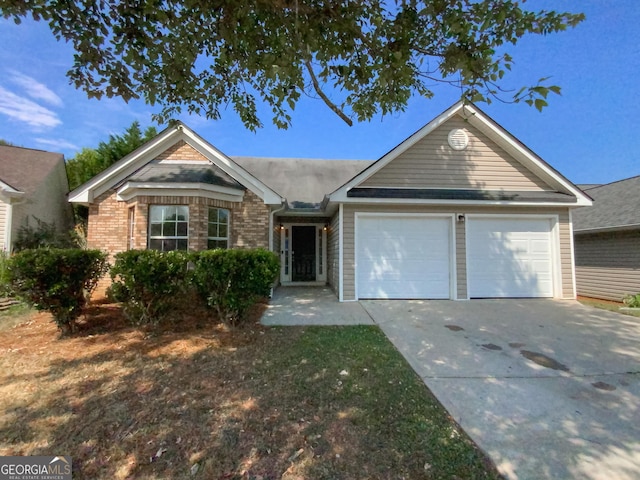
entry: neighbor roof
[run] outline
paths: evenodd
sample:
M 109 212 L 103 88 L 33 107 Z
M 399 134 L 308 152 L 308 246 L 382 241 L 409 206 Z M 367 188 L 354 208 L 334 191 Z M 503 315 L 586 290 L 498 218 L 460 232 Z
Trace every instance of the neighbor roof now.
M 289 204 L 295 208 L 299 203 L 319 205 L 327 192 L 333 191 L 373 163 L 372 161 L 362 160 L 326 160 L 295 158 L 231 157 L 235 162 L 255 176 L 259 178 L 271 188 L 286 198 Z
M 574 231 L 611 230 L 635 227 L 640 227 L 640 175 L 600 186 L 585 190 L 594 200 L 592 207 L 576 209 L 573 213 L 573 219 Z
M 0 181 L 19 191 L 23 192 L 28 195 L 36 191 L 45 179 L 54 169 L 59 162 L 64 161 L 63 155 L 59 153 L 55 153 L 21 147 L 1 145 L 0 148 Z

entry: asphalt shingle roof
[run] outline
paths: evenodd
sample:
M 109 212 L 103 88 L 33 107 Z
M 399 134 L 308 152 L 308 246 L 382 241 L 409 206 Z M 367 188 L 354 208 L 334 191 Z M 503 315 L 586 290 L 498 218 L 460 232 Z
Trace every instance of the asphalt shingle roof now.
M 201 183 L 240 189 L 244 189 L 244 187 L 220 168 L 208 162 L 203 162 L 200 164 L 180 164 L 162 163 L 154 161 L 146 165 L 137 172 L 129 177 L 126 181 L 141 182 L 189 183 Z
M 636 225 L 640 226 L 640 175 L 626 179 L 584 190 L 587 194 L 593 198 L 593 206 L 579 208 L 573 211 L 573 219 L 574 231 L 601 229 L 613 229 L 617 227 Z
M 28 195 L 36 191 L 45 179 L 63 158 L 62 154 L 20 147 L 0 145 L 0 180 L 5 183 L 18 190 L 24 192 Z
M 230 157 L 242 167 L 288 200 L 288 204 L 300 203 L 317 205 L 321 203 L 325 195 L 335 190 L 373 163 L 372 161 L 356 160 L 326 160 L 291 158 Z

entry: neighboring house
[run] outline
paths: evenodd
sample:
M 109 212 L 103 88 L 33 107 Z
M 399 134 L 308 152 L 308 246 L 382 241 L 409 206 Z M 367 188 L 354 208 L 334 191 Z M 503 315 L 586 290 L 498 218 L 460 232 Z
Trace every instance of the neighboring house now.
M 374 298 L 464 299 L 483 297 L 540 297 L 575 298 L 570 210 L 591 204 L 591 199 L 473 105 L 457 103 L 375 162 L 245 158 L 229 158 L 181 123 L 160 133 L 157 137 L 71 193 L 70 201 L 89 205 L 88 243 L 93 247 L 107 249 L 111 254 L 131 248 L 186 249 L 196 250 L 218 247 L 266 247 L 280 254 L 282 284 L 330 284 L 341 301 Z
M 604 185 L 596 186 L 584 191 L 595 200 L 593 207 L 577 209 L 573 214 L 577 293 L 583 296 L 619 301 L 626 295 L 640 293 L 640 176 L 630 178 Z
M 72 226 L 72 211 L 66 197 L 69 189 L 63 154 L 12 146 L 1 145 L 0 150 L 0 249 L 11 250 L 21 227 L 38 227 L 38 220 L 49 224 L 53 223 L 62 232 L 68 231 Z

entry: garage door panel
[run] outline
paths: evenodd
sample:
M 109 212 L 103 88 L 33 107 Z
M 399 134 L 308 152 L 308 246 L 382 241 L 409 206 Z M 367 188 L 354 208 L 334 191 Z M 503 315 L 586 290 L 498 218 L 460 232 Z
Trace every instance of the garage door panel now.
M 367 217 L 358 218 L 356 226 L 357 236 L 357 285 L 359 298 L 450 298 L 450 267 L 451 221 L 447 218 L 421 217 Z
M 479 219 L 469 219 L 467 226 L 467 269 L 469 296 L 473 298 L 486 297 L 490 298 L 501 297 L 553 297 L 553 278 L 551 238 L 551 222 L 547 219 L 522 219 L 518 218 L 502 219 Z

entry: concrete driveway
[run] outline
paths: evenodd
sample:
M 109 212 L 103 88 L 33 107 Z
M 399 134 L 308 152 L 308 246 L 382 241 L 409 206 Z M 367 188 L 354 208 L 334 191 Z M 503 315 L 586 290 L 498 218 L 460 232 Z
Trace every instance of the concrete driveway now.
M 640 479 L 640 319 L 586 307 L 574 301 L 539 300 L 475 300 L 468 302 L 436 301 L 364 301 L 360 302 L 459 424 L 492 459 L 508 479 Z

